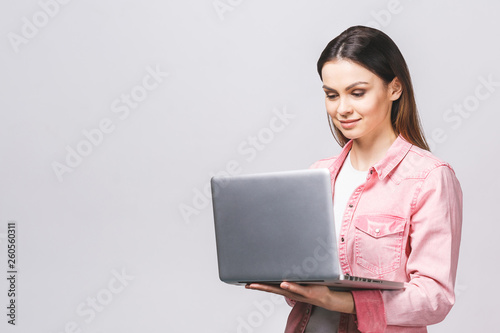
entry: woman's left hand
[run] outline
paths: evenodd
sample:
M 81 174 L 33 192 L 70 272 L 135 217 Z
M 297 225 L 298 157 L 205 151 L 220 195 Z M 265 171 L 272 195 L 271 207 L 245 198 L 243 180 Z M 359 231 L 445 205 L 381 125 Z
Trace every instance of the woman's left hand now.
M 307 303 L 321 307 L 331 311 L 334 311 L 346 313 L 355 313 L 354 299 L 350 292 L 343 292 L 330 290 L 327 286 L 319 285 L 302 285 L 290 282 L 283 282 L 279 285 L 273 285 L 254 283 L 246 285 L 247 290 L 248 289 L 258 290 L 278 294 L 289 298 L 296 301 Z

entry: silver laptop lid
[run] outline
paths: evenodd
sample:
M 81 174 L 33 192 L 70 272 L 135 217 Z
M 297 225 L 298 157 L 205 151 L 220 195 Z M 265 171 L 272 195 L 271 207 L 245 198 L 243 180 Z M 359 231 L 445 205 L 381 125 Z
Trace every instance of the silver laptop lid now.
M 306 281 L 313 282 L 339 278 L 330 175 L 328 169 L 314 169 L 273 173 L 222 177 L 213 177 L 211 181 L 220 280 L 233 284 L 255 282 Z

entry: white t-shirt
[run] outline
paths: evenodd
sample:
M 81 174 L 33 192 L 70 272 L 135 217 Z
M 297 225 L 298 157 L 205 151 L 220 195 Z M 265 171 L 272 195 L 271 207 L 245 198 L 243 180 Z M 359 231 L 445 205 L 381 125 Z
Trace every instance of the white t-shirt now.
M 335 183 L 333 204 L 334 206 L 334 212 L 336 236 L 339 238 L 342 219 L 349 199 L 356 188 L 365 182 L 369 171 L 360 171 L 354 168 L 352 165 L 349 152 L 338 175 Z
M 341 224 L 345 209 L 348 201 L 355 189 L 366 181 L 368 171 L 360 171 L 355 169 L 352 165 L 349 152 L 336 179 L 334 191 L 334 200 L 333 202 L 334 208 L 335 228 L 337 237 L 339 237 Z M 327 333 L 338 332 L 338 328 L 340 317 L 339 313 L 330 311 L 320 307 L 314 307 L 309 321 L 306 328 L 305 333 Z

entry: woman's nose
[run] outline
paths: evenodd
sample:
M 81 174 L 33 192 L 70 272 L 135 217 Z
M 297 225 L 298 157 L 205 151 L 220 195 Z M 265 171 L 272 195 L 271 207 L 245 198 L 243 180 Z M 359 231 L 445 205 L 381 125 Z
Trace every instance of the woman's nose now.
M 337 113 L 342 116 L 346 116 L 352 113 L 353 111 L 352 107 L 347 98 L 340 98 L 339 101 L 338 110 L 337 108 Z

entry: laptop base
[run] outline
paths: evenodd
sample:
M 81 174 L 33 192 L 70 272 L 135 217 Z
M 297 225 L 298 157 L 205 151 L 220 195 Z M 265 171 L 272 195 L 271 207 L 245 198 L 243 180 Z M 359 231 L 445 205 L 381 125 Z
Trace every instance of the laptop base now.
M 329 287 L 333 290 L 347 290 L 368 289 L 391 290 L 404 289 L 404 282 L 398 282 L 374 279 L 358 277 L 347 275 L 342 275 L 337 279 L 329 281 L 322 280 L 294 281 L 290 280 L 289 282 L 297 283 L 303 285 L 313 284 L 316 285 L 324 285 Z M 240 281 L 234 284 L 244 285 L 251 283 L 278 285 L 284 281 L 247 281 L 249 282 Z

